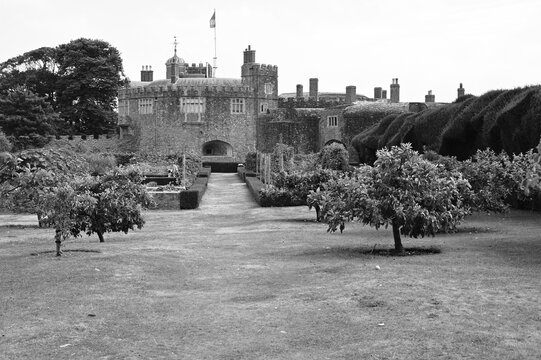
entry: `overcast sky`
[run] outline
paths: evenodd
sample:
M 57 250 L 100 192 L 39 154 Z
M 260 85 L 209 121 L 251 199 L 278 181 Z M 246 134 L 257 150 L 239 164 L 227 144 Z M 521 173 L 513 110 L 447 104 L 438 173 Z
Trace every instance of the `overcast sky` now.
M 106 40 L 121 52 L 126 76 L 139 81 L 141 65 L 152 65 L 155 79 L 165 78 L 165 61 L 173 55 L 174 35 L 178 40 L 178 55 L 188 63 L 211 62 L 214 55 L 214 29 L 210 29 L 209 22 L 215 8 L 218 64 L 217 77 L 239 78 L 244 49 L 250 44 L 256 51 L 256 62 L 277 65 L 279 69 L 279 93 L 295 92 L 296 84 L 302 84 L 307 92 L 309 77 L 319 77 L 319 91 L 344 91 L 347 85 L 356 85 L 357 93 L 373 97 L 373 87 L 380 86 L 388 90 L 393 78 L 398 78 L 401 89 L 401 101 L 424 101 L 424 95 L 432 89 L 437 101 L 448 102 L 455 100 L 459 83 L 463 83 L 467 93 L 480 95 L 489 90 L 539 84 L 541 76 L 541 0 L 337 0 L 333 1 L 305 0 L 227 0 L 155 0 L 151 1 L 129 0 L 0 0 L 0 62 L 42 46 L 56 46 L 81 37 Z

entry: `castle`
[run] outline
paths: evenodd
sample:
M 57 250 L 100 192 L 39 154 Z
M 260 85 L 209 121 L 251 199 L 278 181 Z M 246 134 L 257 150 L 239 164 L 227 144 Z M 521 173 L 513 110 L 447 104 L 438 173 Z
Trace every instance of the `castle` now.
M 119 91 L 119 120 L 120 138 L 132 137 L 136 139 L 138 151 L 172 153 L 188 152 L 208 156 L 225 156 L 241 161 L 249 151 L 256 151 L 256 120 L 260 115 L 269 113 L 278 108 L 278 70 L 276 66 L 256 63 L 255 52 L 250 46 L 245 50 L 240 79 L 224 78 L 216 78 L 212 76 L 212 69 L 209 65 L 195 64 L 190 65 L 178 56 L 175 43 L 175 55 L 166 62 L 166 79 L 153 80 L 153 70 L 146 65 L 141 72 L 141 81 L 131 82 L 129 86 Z
M 325 145 L 334 142 L 342 143 L 349 151 L 351 161 L 356 162 L 358 157 L 350 142 L 354 136 L 390 112 L 419 112 L 430 106 L 437 106 L 434 95 L 430 91 L 423 103 L 399 103 L 400 86 L 396 77 L 390 86 L 390 100 L 387 100 L 387 91 L 379 87 L 374 88 L 374 99 L 356 93 L 356 86 L 346 86 L 346 93 L 327 93 L 318 91 L 318 78 L 310 78 L 309 93 L 304 93 L 302 85 L 297 85 L 296 93 L 278 94 L 278 66 L 256 63 L 255 52 L 250 46 L 245 49 L 240 79 L 213 77 L 213 68 L 209 65 L 188 63 L 178 56 L 175 42 L 174 56 L 166 61 L 166 79 L 154 80 L 152 68 L 144 65 L 141 74 L 141 81 L 132 81 L 129 86 L 119 91 L 119 123 L 120 139 L 131 138 L 136 144 L 136 152 L 160 152 L 166 154 L 187 152 L 200 155 L 209 159 L 217 157 L 243 162 L 248 152 L 257 151 L 270 152 L 277 142 L 293 146 L 297 152 L 317 152 Z M 356 115 L 357 108 L 370 112 L 369 121 Z M 459 94 L 464 93 L 461 83 Z

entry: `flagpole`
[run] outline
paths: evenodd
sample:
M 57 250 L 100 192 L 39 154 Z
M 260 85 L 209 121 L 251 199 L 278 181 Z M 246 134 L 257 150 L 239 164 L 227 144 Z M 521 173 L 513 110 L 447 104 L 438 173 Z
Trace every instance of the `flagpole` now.
M 214 26 L 214 48 L 215 52 L 213 60 L 213 78 L 217 77 L 216 76 L 217 62 L 217 54 L 216 35 L 216 23 Z M 214 16 L 215 14 L 215 8 L 214 10 Z

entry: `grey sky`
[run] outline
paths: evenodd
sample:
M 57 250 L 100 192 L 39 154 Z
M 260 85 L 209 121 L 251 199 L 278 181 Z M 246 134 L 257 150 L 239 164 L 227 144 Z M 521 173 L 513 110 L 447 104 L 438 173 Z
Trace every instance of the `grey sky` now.
M 214 55 L 214 33 L 208 22 L 216 8 L 218 67 L 218 76 L 239 78 L 243 50 L 250 44 L 256 51 L 256 61 L 279 66 L 279 93 L 294 92 L 296 84 L 303 84 L 307 91 L 309 78 L 318 77 L 320 91 L 344 91 L 347 85 L 356 85 L 357 93 L 373 96 L 373 87 L 378 86 L 388 89 L 394 77 L 399 79 L 402 101 L 423 101 L 428 90 L 432 90 L 438 101 L 454 101 L 459 83 L 463 82 L 467 92 L 479 95 L 492 89 L 539 84 L 541 75 L 541 48 L 539 41 L 540 0 L 373 0 L 316 1 L 192 0 L 117 1 L 113 0 L 76 1 L 59 0 L 0 0 L 0 31 L 3 35 L 0 50 L 0 62 L 41 46 L 55 46 L 80 37 L 106 40 L 121 51 L 127 77 L 138 81 L 141 65 L 153 65 L 155 79 L 165 77 L 165 62 L 173 53 L 173 36 L 178 36 L 180 56 L 188 62 L 211 62 Z

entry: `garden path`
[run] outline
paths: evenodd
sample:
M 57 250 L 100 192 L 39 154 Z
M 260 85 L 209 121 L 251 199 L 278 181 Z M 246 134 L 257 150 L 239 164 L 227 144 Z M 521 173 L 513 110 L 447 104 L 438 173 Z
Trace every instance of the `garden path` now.
M 199 208 L 202 212 L 210 214 L 230 214 L 245 211 L 249 209 L 259 207 L 253 198 L 247 186 L 236 173 L 212 173 L 209 179 L 208 186 Z

